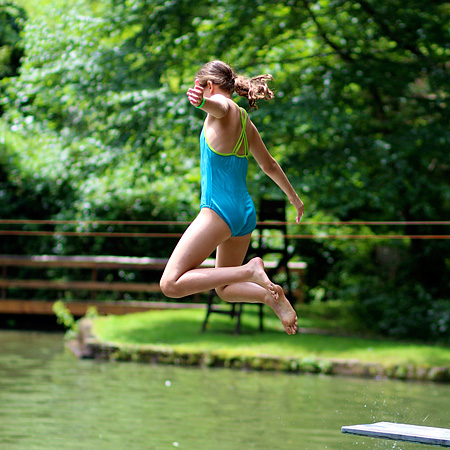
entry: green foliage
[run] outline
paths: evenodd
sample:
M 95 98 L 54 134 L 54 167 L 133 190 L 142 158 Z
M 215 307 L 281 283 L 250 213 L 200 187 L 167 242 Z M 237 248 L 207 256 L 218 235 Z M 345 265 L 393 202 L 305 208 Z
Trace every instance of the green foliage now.
M 0 81 L 4 78 L 17 75 L 17 71 L 20 65 L 19 61 L 23 54 L 20 44 L 20 36 L 26 16 L 24 9 L 20 7 L 13 2 L 5 0 L 0 0 Z
M 23 50 L 20 45 L 20 33 L 22 32 L 24 23 L 26 16 L 24 9 L 12 2 L 5 0 L 0 0 L 0 98 L 4 97 L 6 84 L 5 81 L 6 77 L 16 76 L 20 65 L 20 60 L 23 55 Z M 3 109 L 0 103 L 0 117 L 3 113 Z
M 450 344 L 450 305 L 448 300 L 436 299 L 424 289 L 423 285 L 416 282 L 411 282 L 402 284 L 391 282 L 381 284 L 379 279 L 372 277 L 366 279 L 364 284 L 358 285 L 358 295 L 364 300 L 355 304 L 355 313 L 366 320 L 367 326 L 377 332 L 396 338 L 406 338 L 412 336 L 417 339 L 432 341 L 438 341 L 446 344 Z
M 272 154 L 279 160 L 306 203 L 307 220 L 446 220 L 450 211 L 449 167 L 450 133 L 448 126 L 449 72 L 449 2 L 390 1 L 360 0 L 356 2 L 292 0 L 288 2 L 244 0 L 191 3 L 181 0 L 103 0 L 99 2 L 81 1 L 62 2 L 27 21 L 20 46 L 25 49 L 20 75 L 6 80 L 7 95 L 3 99 L 2 147 L 6 156 L 0 158 L 2 217 L 17 217 L 20 204 L 21 216 L 30 218 L 147 220 L 192 218 L 198 208 L 199 180 L 197 140 L 204 114 L 190 107 L 184 94 L 201 64 L 216 57 L 229 62 L 242 74 L 273 73 L 276 101 L 251 114 Z M 352 298 L 363 320 L 377 316 L 375 329 L 395 335 L 417 335 L 416 316 L 449 312 L 443 299 L 449 298 L 449 241 L 368 241 L 319 239 L 321 234 L 389 234 L 395 231 L 387 227 L 351 227 L 332 230 L 313 225 L 300 231 L 316 235 L 318 239 L 295 241 L 295 252 L 310 265 L 305 282 L 311 299 Z M 107 241 L 86 242 L 61 239 L 51 244 L 57 253 L 167 254 L 165 242 Z M 278 189 L 252 164 L 248 177 L 252 195 L 280 196 Z M 442 228 L 396 227 L 395 233 L 418 234 L 440 234 Z M 421 333 L 443 338 L 449 333 L 432 318 Z M 401 307 L 403 326 L 391 326 Z M 20 249 L 26 253 L 31 247 L 26 242 Z M 372 305 L 380 305 L 373 317 Z
M 56 301 L 53 305 L 52 309 L 57 318 L 57 323 L 61 324 L 67 329 L 65 338 L 70 340 L 76 338 L 79 331 L 80 323 L 74 317 L 67 306 L 61 301 Z M 96 306 L 89 306 L 84 317 L 92 319 L 98 317 L 98 312 Z
M 53 305 L 52 309 L 55 314 L 57 318 L 57 323 L 64 325 L 68 330 L 69 335 L 72 337 L 76 336 L 78 330 L 78 326 L 77 322 L 72 314 L 62 301 L 56 301 Z

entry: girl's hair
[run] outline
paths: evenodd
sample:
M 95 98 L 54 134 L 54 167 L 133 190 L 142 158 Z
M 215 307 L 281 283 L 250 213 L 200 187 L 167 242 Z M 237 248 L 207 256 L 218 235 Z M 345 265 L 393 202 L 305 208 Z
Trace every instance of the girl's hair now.
M 208 80 L 217 85 L 222 89 L 228 91 L 232 94 L 235 92 L 239 95 L 248 99 L 250 107 L 257 109 L 256 100 L 263 98 L 267 100 L 274 98 L 274 94 L 269 88 L 267 84 L 267 80 L 274 80 L 271 74 L 260 75 L 249 79 L 241 75 L 237 75 L 231 67 L 222 61 L 216 60 L 204 65 L 197 74 L 197 78 L 201 87 L 205 87 Z

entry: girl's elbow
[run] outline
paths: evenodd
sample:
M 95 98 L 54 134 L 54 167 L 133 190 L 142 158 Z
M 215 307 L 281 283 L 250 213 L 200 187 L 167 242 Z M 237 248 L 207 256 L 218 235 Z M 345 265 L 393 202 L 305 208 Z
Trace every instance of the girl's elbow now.
M 211 114 L 215 117 L 213 118 L 219 119 L 219 120 L 225 117 L 226 115 L 226 111 L 222 110 L 218 110 L 217 112 L 216 110 L 214 114 Z
M 273 159 L 270 159 L 272 160 L 266 162 L 261 165 L 261 168 L 266 175 L 270 176 L 276 173 L 279 168 L 279 166 L 277 162 Z

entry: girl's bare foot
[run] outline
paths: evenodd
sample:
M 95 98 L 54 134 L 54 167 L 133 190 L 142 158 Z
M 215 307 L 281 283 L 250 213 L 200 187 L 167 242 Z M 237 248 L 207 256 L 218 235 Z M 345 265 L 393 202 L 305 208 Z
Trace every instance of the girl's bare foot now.
M 279 318 L 283 325 L 288 335 L 292 335 L 296 333 L 297 329 L 297 316 L 295 312 L 287 298 L 285 297 L 284 292 L 281 286 L 275 285 L 274 286 L 277 293 L 277 298 L 270 301 L 267 305 L 271 307 Z
M 270 292 L 274 300 L 277 300 L 278 296 L 278 292 L 274 284 L 271 282 L 264 269 L 264 264 L 261 258 L 257 257 L 251 259 L 247 264 L 248 268 L 252 271 L 252 276 L 251 281 L 261 286 Z

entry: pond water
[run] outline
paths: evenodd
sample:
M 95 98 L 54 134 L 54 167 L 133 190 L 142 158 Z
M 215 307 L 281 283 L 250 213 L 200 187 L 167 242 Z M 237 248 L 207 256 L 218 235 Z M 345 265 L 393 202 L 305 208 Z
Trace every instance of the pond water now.
M 450 427 L 450 386 L 446 385 L 382 380 L 378 381 L 310 375 L 294 375 L 149 365 L 134 363 L 112 363 L 77 359 L 64 348 L 63 335 L 55 333 L 0 331 L 0 448 L 9 450 L 58 449 L 125 449 L 257 450 L 382 449 L 425 450 L 428 446 L 340 434 L 340 426 L 385 421 L 442 427 Z

